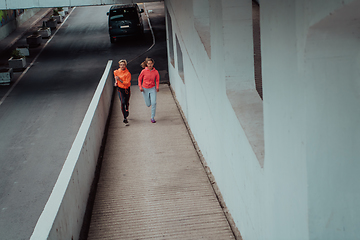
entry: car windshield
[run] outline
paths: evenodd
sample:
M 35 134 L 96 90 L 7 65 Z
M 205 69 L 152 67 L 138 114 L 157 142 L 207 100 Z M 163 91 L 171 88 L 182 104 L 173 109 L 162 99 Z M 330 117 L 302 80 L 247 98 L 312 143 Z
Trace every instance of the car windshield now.
M 124 8 L 122 9 L 115 9 L 110 11 L 110 20 L 114 20 L 116 21 L 123 20 L 136 19 L 138 18 L 136 9 L 134 8 Z

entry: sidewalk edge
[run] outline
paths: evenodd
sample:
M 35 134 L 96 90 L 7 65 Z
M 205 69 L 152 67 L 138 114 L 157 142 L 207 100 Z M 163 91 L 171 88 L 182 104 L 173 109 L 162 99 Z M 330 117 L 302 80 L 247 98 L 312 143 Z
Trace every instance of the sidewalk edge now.
M 8 44 L 2 51 L 5 51 L 12 47 L 18 40 L 24 36 L 29 29 L 30 29 L 36 24 L 49 13 L 52 9 L 53 8 L 50 8 L 38 17 L 25 29 Z
M 176 98 L 176 94 L 170 84 L 169 86 L 170 90 L 177 107 L 180 113 L 182 119 L 184 123 L 190 137 L 193 145 L 199 157 L 201 164 L 202 164 L 211 185 L 217 198 L 226 218 L 233 233 L 236 240 L 243 240 L 240 232 L 237 227 L 233 218 L 229 210 L 226 205 L 219 188 L 211 171 L 204 157 L 203 156 L 194 136 L 191 130 L 184 113 L 181 108 L 180 104 Z

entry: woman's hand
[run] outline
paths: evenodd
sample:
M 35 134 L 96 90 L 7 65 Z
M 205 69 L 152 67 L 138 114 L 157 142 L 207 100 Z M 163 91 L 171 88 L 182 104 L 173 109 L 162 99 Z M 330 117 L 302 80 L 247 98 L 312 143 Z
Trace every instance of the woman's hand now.
M 155 90 L 158 92 L 159 92 L 159 89 Z
M 122 83 L 124 82 L 117 76 L 116 75 L 115 79 L 121 82 Z
M 140 91 L 143 92 L 145 91 L 141 88 Z

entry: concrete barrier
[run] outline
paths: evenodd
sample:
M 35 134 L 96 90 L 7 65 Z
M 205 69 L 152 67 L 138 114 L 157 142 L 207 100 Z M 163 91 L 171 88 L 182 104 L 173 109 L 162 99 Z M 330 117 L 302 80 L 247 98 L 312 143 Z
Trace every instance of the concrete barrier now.
M 109 113 L 113 88 L 113 77 L 111 69 L 112 60 L 109 60 L 107 64 L 104 72 L 75 139 L 55 185 L 42 213 L 39 218 L 30 239 L 32 240 L 55 239 L 78 239 L 80 234 L 91 186 L 94 176 L 98 158 L 106 123 Z

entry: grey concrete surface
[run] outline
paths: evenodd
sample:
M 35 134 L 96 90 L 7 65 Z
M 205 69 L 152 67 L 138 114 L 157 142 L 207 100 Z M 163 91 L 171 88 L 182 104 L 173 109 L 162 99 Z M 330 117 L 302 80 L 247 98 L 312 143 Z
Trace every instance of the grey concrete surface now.
M 37 8 L 56 7 L 60 7 L 74 6 L 74 4 L 77 6 L 87 6 L 111 4 L 123 4 L 134 3 L 153 2 L 157 2 L 162 1 L 164 0 L 143 0 L 139 1 L 135 0 L 85 0 L 78 1 L 80 0 L 74 1 L 63 0 L 41 1 L 20 1 L 4 0 L 0 0 L 0 10 L 14 9 L 31 8 Z
M 9 48 L 10 48 L 30 29 L 35 25 L 38 24 L 39 19 L 43 18 L 44 17 L 51 12 L 52 8 L 44 8 L 40 10 L 26 21 L 19 26 L 10 34 L 6 37 L 0 40 L 0 53 L 1 53 Z
M 81 121 L 104 67 L 101 63 L 113 58 L 115 70 L 117 60 L 123 58 L 132 60 L 128 67 L 133 74 L 133 84 L 137 84 L 136 78 L 140 71 L 140 63 L 147 55 L 154 58 L 163 82 L 167 82 L 166 38 L 165 31 L 164 10 L 162 3 L 146 3 L 147 9 L 152 10 L 149 14 L 154 30 L 156 45 L 151 51 L 141 55 L 152 43 L 151 34 L 147 28 L 144 39 L 126 40 L 111 45 L 107 33 L 106 12 L 110 6 L 76 8 L 50 43 L 0 107 L 0 165 L 1 169 L 0 198 L 0 239 L 28 239 L 55 182 Z M 119 103 L 116 97 L 106 155 L 118 157 L 111 163 L 104 161 L 97 197 L 106 199 L 118 204 L 108 205 L 109 211 L 104 211 L 105 205 L 101 205 L 98 199 L 95 205 L 89 239 L 135 239 L 138 235 L 140 239 L 233 239 L 232 233 L 194 149 L 167 85 L 162 85 L 158 97 L 157 124 L 150 124 L 150 109 L 146 107 L 137 87 L 133 85 L 131 102 L 130 127 L 123 126 Z M 16 44 L 24 44 L 26 34 L 34 30 L 48 12 L 44 12 L 26 28 L 21 28 L 25 33 L 17 32 L 2 42 L 1 66 L 5 66 L 7 55 Z M 45 39 L 40 48 L 30 49 L 32 55 L 27 59 L 33 60 L 47 40 Z M 2 86 L 0 90 L 1 99 L 11 86 Z M 104 185 L 107 178 L 114 181 L 108 185 Z M 14 77 L 19 78 L 22 72 L 17 72 Z M 113 188 L 117 195 L 111 195 Z M 115 217 L 129 217 L 120 219 Z
M 123 118 L 118 98 L 115 99 L 112 112 L 97 191 L 91 221 L 88 239 L 168 239 L 234 239 L 234 236 L 209 181 L 178 110 L 168 85 L 160 85 L 160 90 L 157 96 L 157 110 L 155 118 L 157 122 L 154 124 L 150 122 L 150 109 L 145 106 L 144 100 L 137 86 L 132 86 L 131 90 L 129 126 L 125 126 L 122 122 Z
M 0 239 L 28 239 L 47 200 L 65 160 L 94 92 L 103 72 L 108 59 L 114 59 L 114 68 L 118 67 L 117 60 L 122 58 L 132 59 L 145 51 L 152 43 L 151 34 L 147 28 L 143 39 L 126 39 L 116 44 L 110 44 L 107 28 L 107 18 L 106 13 L 110 6 L 76 8 L 45 48 L 44 47 L 48 39 L 43 39 L 41 46 L 36 48 L 31 48 L 26 67 L 40 54 L 31 67 L 0 105 L 0 218 Z M 4 67 L 7 63 L 8 53 L 18 44 L 26 43 L 25 37 L 40 26 L 43 15 L 39 15 L 27 28 L 22 29 L 26 32 L 12 35 L 4 42 L 0 58 L 0 66 Z M 140 62 L 146 56 L 142 56 L 128 67 L 139 73 Z M 9 86 L 0 86 L 0 100 L 4 97 L 14 83 Z M 162 46 L 165 42 L 165 38 L 159 38 L 158 45 L 152 51 L 164 50 Z M 154 24 L 163 24 L 163 14 L 154 17 Z M 22 72 L 16 72 L 15 81 L 21 76 Z M 160 70 L 165 71 L 166 66 L 158 65 Z M 159 31 L 155 35 L 165 35 Z M 166 51 L 158 56 L 166 56 Z M 12 43 L 11 48 L 7 43 Z

